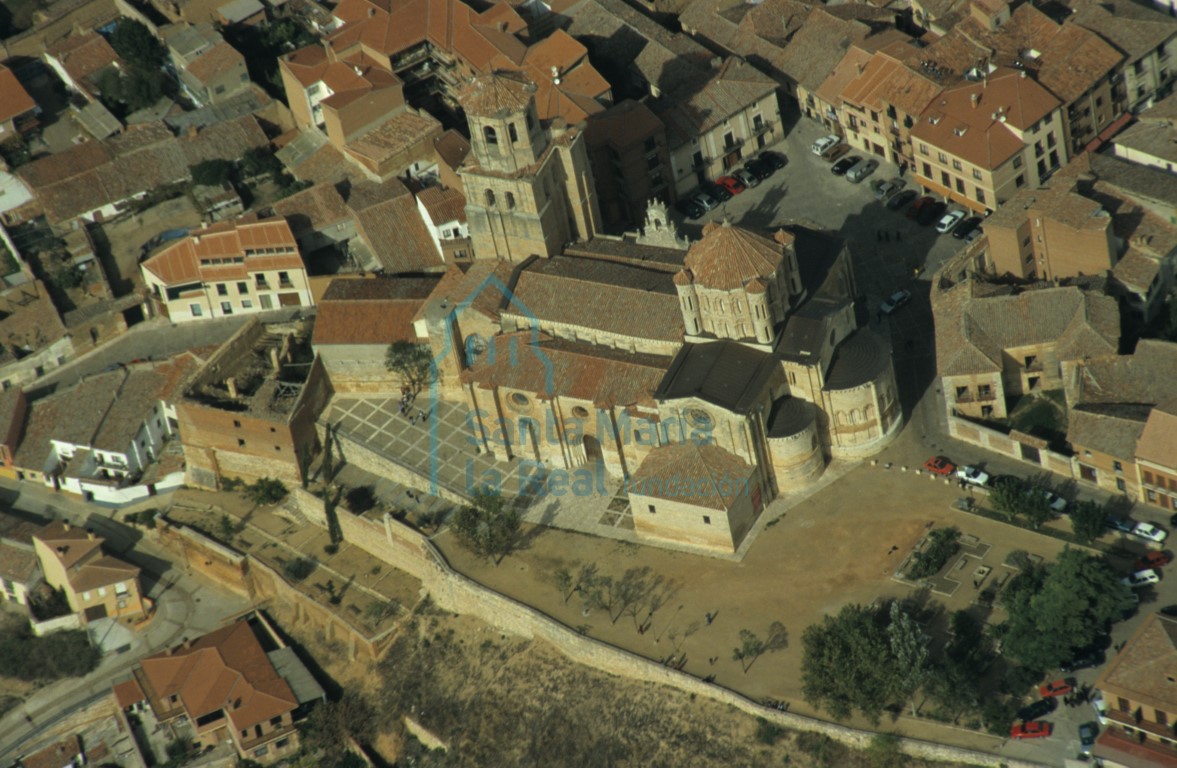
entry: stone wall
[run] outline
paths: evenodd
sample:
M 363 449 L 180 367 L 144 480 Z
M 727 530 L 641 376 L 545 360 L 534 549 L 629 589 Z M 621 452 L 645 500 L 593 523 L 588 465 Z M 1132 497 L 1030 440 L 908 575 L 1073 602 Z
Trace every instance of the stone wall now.
M 339 516 L 344 540 L 420 580 L 437 605 L 444 610 L 473 616 L 500 630 L 526 638 L 547 641 L 562 651 L 570 660 L 604 672 L 654 684 L 668 685 L 689 694 L 703 696 L 788 728 L 821 733 L 858 749 L 868 745 L 874 733 L 764 707 L 737 693 L 580 634 L 536 610 L 473 581 L 452 569 L 428 538 L 385 515 L 382 523 L 343 512 Z M 901 744 L 906 753 L 928 759 L 969 763 L 974 765 L 1028 768 L 1036 764 L 958 748 L 905 738 Z M 326 526 L 320 500 L 296 487 L 286 503 L 311 522 Z
M 1034 456 L 1032 451 L 1025 456 L 1023 452 L 1023 444 L 1006 434 L 949 414 L 947 419 L 950 436 L 1045 470 L 1061 475 L 1066 478 L 1080 480 L 1071 457 L 1056 453 L 1043 448 L 1036 448 L 1038 457 L 1037 462 L 1026 456 Z
M 389 458 L 379 455 L 346 435 L 334 435 L 335 455 L 339 463 L 352 465 L 369 473 L 415 488 L 426 488 L 429 479 L 414 469 L 396 463 Z M 456 504 L 468 504 L 471 500 L 462 488 L 438 487 L 436 496 Z M 325 423 L 319 422 L 321 443 L 326 444 Z
M 184 565 L 242 596 L 249 597 L 248 576 L 249 565 L 247 557 L 191 529 L 162 518 L 156 518 L 155 538 L 164 548 L 181 557 Z

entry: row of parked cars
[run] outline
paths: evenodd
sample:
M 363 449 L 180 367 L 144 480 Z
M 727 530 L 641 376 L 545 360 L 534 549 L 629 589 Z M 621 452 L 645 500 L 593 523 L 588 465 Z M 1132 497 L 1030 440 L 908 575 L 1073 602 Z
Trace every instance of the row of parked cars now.
M 781 169 L 787 164 L 787 157 L 777 152 L 767 150 L 745 162 L 744 166 L 735 170 L 729 175 L 722 176 L 713 181 L 704 182 L 696 194 L 677 203 L 676 207 L 687 219 L 696 219 L 749 188 L 755 187 Z

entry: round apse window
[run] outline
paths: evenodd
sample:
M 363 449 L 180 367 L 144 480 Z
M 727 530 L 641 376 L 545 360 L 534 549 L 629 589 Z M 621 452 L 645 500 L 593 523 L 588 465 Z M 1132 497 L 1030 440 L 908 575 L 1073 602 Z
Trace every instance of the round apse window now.
M 529 398 L 525 395 L 519 392 L 515 392 L 510 395 L 510 401 L 516 406 L 523 407 L 529 405 Z
M 587 409 L 581 406 L 574 406 L 572 409 L 572 414 L 577 418 L 583 419 L 588 417 L 589 413 Z
M 687 417 L 690 424 L 696 428 L 705 429 L 710 429 L 713 425 L 713 420 L 709 413 L 701 409 L 693 409 L 688 412 Z

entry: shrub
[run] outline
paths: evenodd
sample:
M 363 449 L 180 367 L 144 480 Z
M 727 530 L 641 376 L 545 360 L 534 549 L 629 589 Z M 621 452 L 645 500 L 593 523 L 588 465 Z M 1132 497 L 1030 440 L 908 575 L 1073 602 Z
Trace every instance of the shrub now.
M 937 573 L 959 549 L 959 541 L 960 531 L 955 527 L 935 529 L 930 535 L 925 549 L 915 554 L 907 573 L 909 579 L 917 580 L 929 577 Z
M 756 738 L 758 742 L 767 745 L 774 745 L 784 733 L 783 729 L 775 724 L 768 721 L 763 717 L 756 717 L 757 723 Z
M 20 626 L 0 634 L 0 676 L 30 681 L 48 681 L 85 675 L 97 667 L 101 657 L 99 650 L 91 645 L 87 633 L 82 630 L 71 630 L 54 633 L 40 638 L 34 636 L 28 626 Z
M 286 497 L 288 491 L 284 484 L 278 479 L 263 477 L 251 485 L 245 487 L 245 496 L 257 505 L 271 505 L 279 502 Z
M 311 559 L 302 557 L 286 562 L 283 569 L 286 576 L 291 580 L 297 582 L 301 582 L 311 575 L 317 567 L 317 563 Z

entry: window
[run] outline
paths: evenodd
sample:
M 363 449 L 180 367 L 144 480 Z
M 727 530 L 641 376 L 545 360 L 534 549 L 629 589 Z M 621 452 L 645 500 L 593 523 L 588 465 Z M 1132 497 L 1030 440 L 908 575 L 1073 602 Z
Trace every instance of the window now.
M 270 723 L 272 727 L 278 728 L 282 726 L 282 716 L 278 716 L 271 718 Z
M 711 524 L 711 520 L 710 516 L 703 516 L 703 522 L 706 526 Z
M 957 400 L 968 397 L 969 392 L 969 388 L 966 386 L 957 386 L 956 389 L 956 396 Z
M 1154 709 L 1155 717 L 1155 722 L 1160 725 L 1164 726 L 1168 724 L 1168 716 L 1166 712 L 1158 709 Z
M 506 206 L 509 210 L 513 210 L 515 207 L 515 200 L 514 196 L 512 192 L 505 192 L 505 200 Z
M 238 438 L 237 441 L 237 446 L 240 447 L 245 447 L 246 443 L 246 441 L 242 438 Z
M 655 505 L 648 505 L 648 510 L 650 514 L 656 514 L 656 510 Z
M 931 166 L 927 163 L 922 163 L 922 175 L 926 178 L 931 178 Z
M 120 582 L 115 584 L 114 589 L 116 595 L 125 595 L 128 591 L 125 582 Z
M 1116 479 L 1116 486 L 1119 491 L 1126 491 L 1126 486 L 1125 481 L 1122 479 Z
M 203 313 L 202 305 L 197 304 L 190 304 L 190 310 L 192 317 L 201 317 Z
M 949 174 L 945 171 L 941 171 L 940 178 L 941 176 L 941 182 L 944 187 L 949 188 L 951 184 L 950 178 Z
M 86 602 L 90 601 L 90 592 L 87 591 L 82 593 L 82 599 L 85 603 Z
M 1114 471 L 1118 472 L 1122 472 L 1123 467 L 1121 461 L 1115 460 L 1117 461 L 1113 461 L 1113 467 Z
M 937 158 L 940 163 L 947 163 L 947 158 L 946 154 L 942 152 L 938 152 Z
M 976 181 L 982 179 L 982 172 L 978 169 L 974 169 L 972 172 L 973 177 Z
M 228 288 L 227 284 L 220 283 L 216 285 L 217 291 L 217 295 L 222 296 L 228 296 Z
M 962 165 L 961 161 L 954 159 L 952 162 L 953 169 L 958 171 L 962 170 Z
M 978 393 L 979 397 L 990 397 L 992 392 L 991 385 L 986 384 L 982 384 L 978 386 Z
M 1013 164 L 1013 168 L 1017 169 L 1022 167 L 1023 163 L 1023 158 L 1019 155 L 1014 157 Z
M 928 155 L 928 149 L 926 144 L 921 143 L 919 146 L 919 152 L 923 155 Z
M 487 188 L 484 195 L 486 207 L 494 207 L 496 203 L 495 195 L 493 191 Z
M 1051 133 L 1047 135 L 1047 147 L 1054 147 L 1056 144 L 1055 134 Z
M 284 285 L 287 286 L 291 284 L 288 273 L 284 271 L 278 273 L 278 278 L 280 286 Z
M 657 140 L 653 137 L 648 137 L 644 143 L 644 149 L 647 151 L 654 151 L 657 147 Z
M 242 301 L 242 309 L 251 309 L 253 305 L 252 300 L 246 299 Z
M 263 746 L 256 749 L 253 753 L 255 757 L 261 757 L 267 755 L 269 750 L 267 746 Z
M 955 178 L 956 191 L 960 194 L 965 194 L 965 188 L 963 180 L 959 178 Z
M 520 407 L 523 407 L 528 405 L 530 401 L 526 395 L 520 392 L 515 392 L 510 395 L 510 399 L 513 404 Z
M 1015 183 L 1016 187 L 1019 188 L 1025 186 L 1025 178 L 1024 174 L 1016 176 Z
M 97 591 L 99 599 L 100 598 L 104 598 L 106 595 L 107 591 L 105 587 L 100 587 Z
M 238 282 L 236 285 L 238 294 L 244 295 L 248 293 L 249 288 L 247 282 Z
M 660 164 L 660 160 L 656 154 L 651 156 L 647 160 L 647 166 L 648 170 L 654 170 L 658 168 Z
M 1150 489 L 1146 491 L 1146 500 L 1150 503 L 1156 503 L 1156 492 Z
M 1095 98 L 1095 104 L 1097 108 L 1102 106 L 1103 104 L 1103 100 L 1102 96 Z
M 232 315 L 232 305 L 227 301 L 225 302 L 221 302 L 221 308 L 222 314 L 227 315 Z
M 249 735 L 249 731 L 248 729 L 244 729 L 240 732 L 243 738 L 247 738 Z
M 484 127 L 484 141 L 489 145 L 498 145 L 497 134 L 494 128 L 490 126 Z
M 518 136 L 515 124 L 512 123 L 508 125 L 508 132 L 511 143 L 516 143 L 518 140 Z
M 976 187 L 976 197 L 977 201 L 983 204 L 986 203 L 986 200 L 984 192 L 980 187 Z
M 240 428 L 242 423 L 238 420 L 234 420 L 232 425 L 236 428 Z

